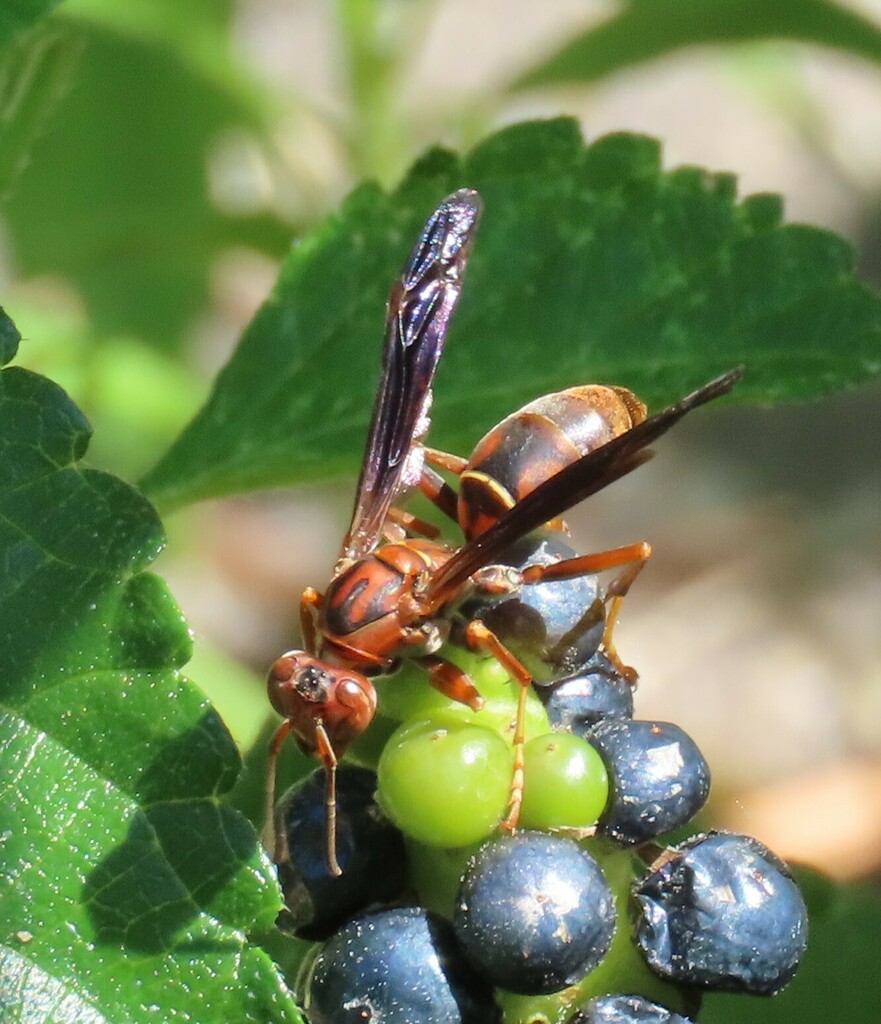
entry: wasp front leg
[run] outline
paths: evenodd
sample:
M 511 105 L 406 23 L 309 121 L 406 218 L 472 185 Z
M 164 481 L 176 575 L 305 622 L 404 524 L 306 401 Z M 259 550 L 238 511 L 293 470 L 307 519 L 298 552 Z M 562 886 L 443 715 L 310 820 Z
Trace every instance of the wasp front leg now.
M 299 609 L 301 632 L 305 650 L 313 654 L 317 653 L 319 636 L 318 621 L 321 607 L 323 603 L 323 596 L 312 587 L 307 587 L 301 594 Z
M 277 766 L 279 752 L 292 728 L 291 720 L 285 719 L 277 728 L 273 734 L 268 750 L 266 779 L 264 795 L 265 809 L 265 815 L 262 839 L 264 847 L 275 863 L 279 862 L 283 852 L 281 845 L 283 841 L 275 826 L 275 813 Z

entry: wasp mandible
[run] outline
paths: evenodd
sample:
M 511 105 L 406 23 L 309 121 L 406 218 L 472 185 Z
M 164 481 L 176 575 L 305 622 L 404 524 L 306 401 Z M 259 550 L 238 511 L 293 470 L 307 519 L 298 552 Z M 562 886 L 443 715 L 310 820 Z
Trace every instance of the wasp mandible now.
M 489 432 L 468 461 L 425 447 L 421 442 L 428 428 L 432 380 L 456 303 L 481 210 L 476 191 L 462 188 L 443 201 L 428 219 L 388 302 L 382 368 L 351 519 L 333 575 L 323 595 L 310 587 L 301 596 L 300 613 L 304 649 L 285 652 L 271 667 L 268 680 L 269 701 L 283 719 L 271 740 L 267 786 L 267 843 L 279 857 L 272 825 L 277 754 L 289 732 L 302 750 L 322 761 L 326 774 L 326 860 L 331 874 L 340 874 L 335 841 L 335 784 L 337 760 L 373 719 L 378 704 L 372 678 L 392 671 L 403 657 L 424 667 L 430 684 L 452 699 L 479 710 L 483 700 L 466 673 L 436 653 L 449 635 L 454 609 L 471 593 L 510 594 L 525 586 L 627 566 L 612 597 L 624 591 L 647 556 L 647 544 L 519 568 L 497 563 L 512 544 L 642 464 L 651 455 L 645 448 L 692 409 L 731 390 L 742 371 L 728 371 L 653 417 L 646 417 L 644 405 L 624 388 L 571 389 L 537 401 L 558 410 L 548 422 L 563 427 L 556 446 L 524 409 Z M 531 675 L 491 630 L 476 618 L 464 628 L 465 641 L 473 648 L 494 655 L 520 685 L 510 808 L 502 827 L 513 829 L 517 824 L 523 784 L 523 717 Z M 437 530 L 394 506 L 403 491 L 417 487 L 462 526 L 468 540 L 459 549 L 438 540 Z M 536 441 L 535 456 L 520 461 L 505 453 L 505 444 L 519 429 Z M 458 495 L 426 462 L 454 471 L 462 481 Z M 563 441 L 568 423 L 577 439 Z

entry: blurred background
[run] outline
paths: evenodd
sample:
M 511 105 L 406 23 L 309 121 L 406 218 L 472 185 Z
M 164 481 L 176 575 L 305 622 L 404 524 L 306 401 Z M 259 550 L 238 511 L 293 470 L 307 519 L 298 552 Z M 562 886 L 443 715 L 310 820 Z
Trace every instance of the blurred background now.
M 96 427 L 89 463 L 137 481 L 203 402 L 213 376 L 272 285 L 284 252 L 366 177 L 391 187 L 425 147 L 438 143 L 464 149 L 498 126 L 527 118 L 575 115 L 589 140 L 609 131 L 642 131 L 663 140 L 666 167 L 690 163 L 739 174 L 742 192 L 781 192 L 789 218 L 834 229 L 854 241 L 861 279 L 878 286 L 881 259 L 881 0 L 838 6 L 851 32 L 827 30 L 837 47 L 796 41 L 823 33 L 744 14 L 737 30 L 703 25 L 698 1 L 682 2 L 697 46 L 676 46 L 663 31 L 562 83 L 529 88 L 514 85 L 574 37 L 600 32 L 625 6 L 600 2 L 505 0 L 129 0 L 69 0 L 36 30 L 18 34 L 0 60 L 0 281 L 4 305 L 24 335 L 20 361 L 66 386 Z M 881 876 L 881 387 L 875 385 L 812 404 L 774 409 L 729 408 L 692 417 L 660 444 L 655 461 L 582 507 L 571 519 L 575 547 L 587 550 L 648 539 L 656 554 L 626 602 L 616 637 L 622 657 L 641 671 L 637 714 L 679 722 L 695 737 L 714 770 L 711 821 L 754 834 L 786 858 L 813 864 L 843 879 Z M 352 479 L 317 487 L 205 504 L 168 518 L 169 546 L 159 563 L 198 639 L 191 675 L 213 698 L 245 748 L 266 720 L 262 673 L 276 655 L 297 642 L 296 603 L 302 587 L 327 581 L 350 510 Z

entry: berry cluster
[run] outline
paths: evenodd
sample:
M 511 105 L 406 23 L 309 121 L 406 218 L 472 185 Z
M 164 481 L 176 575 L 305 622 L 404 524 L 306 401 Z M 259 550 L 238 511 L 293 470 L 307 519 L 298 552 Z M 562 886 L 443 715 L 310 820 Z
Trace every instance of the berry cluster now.
M 443 652 L 468 672 L 486 700 L 476 713 L 429 689 L 414 668 L 382 682 L 379 718 L 368 734 L 386 739 L 380 752 L 358 742 L 337 775 L 337 843 L 341 877 L 330 876 L 325 860 L 324 780 L 320 770 L 294 787 L 279 800 L 275 823 L 282 840 L 279 870 L 288 908 L 279 924 L 300 937 L 324 941 L 305 965 L 300 984 L 309 1024 L 558 1021 L 592 1024 L 689 1024 L 704 989 L 774 994 L 792 978 L 805 947 L 807 923 L 803 900 L 785 865 L 755 839 L 729 833 L 705 833 L 668 848 L 661 837 L 689 823 L 709 793 L 709 769 L 694 741 L 674 724 L 633 718 L 633 682 L 609 646 L 603 646 L 604 607 L 595 577 L 524 587 L 517 595 L 462 605 L 462 623 L 479 616 L 535 674 L 526 711 L 525 782 L 519 828 L 513 835 L 497 832 L 509 801 L 512 770 L 511 728 L 518 690 L 496 663 L 451 644 Z M 570 557 L 554 533 L 535 534 L 510 553 L 513 565 Z

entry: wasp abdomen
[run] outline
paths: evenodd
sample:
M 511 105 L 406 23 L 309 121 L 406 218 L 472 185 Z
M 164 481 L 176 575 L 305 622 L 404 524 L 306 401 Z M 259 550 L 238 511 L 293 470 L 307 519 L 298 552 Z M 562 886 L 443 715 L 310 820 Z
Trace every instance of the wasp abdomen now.
M 458 509 L 459 522 L 467 538 L 478 536 L 491 526 L 499 517 L 542 483 L 588 453 L 629 430 L 646 417 L 646 406 L 626 388 L 600 385 L 584 385 L 540 397 L 504 419 L 478 442 L 460 478 Z

